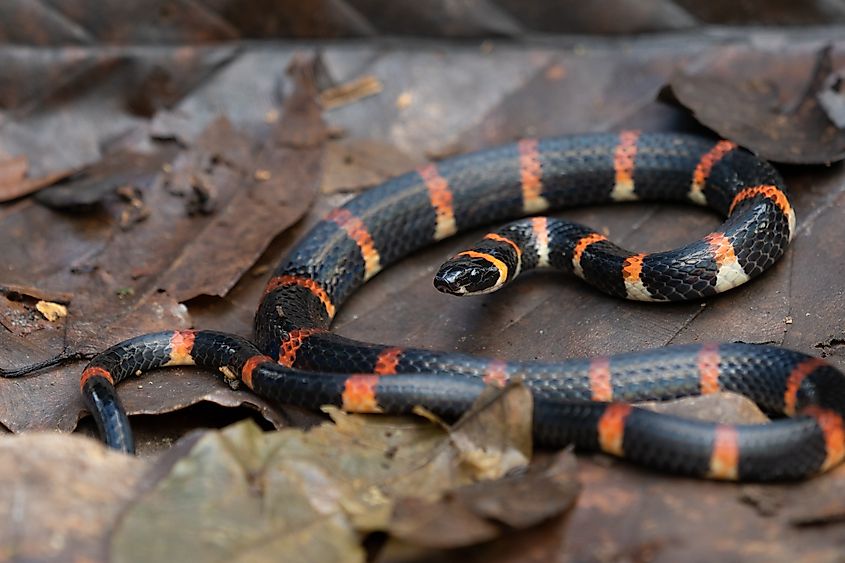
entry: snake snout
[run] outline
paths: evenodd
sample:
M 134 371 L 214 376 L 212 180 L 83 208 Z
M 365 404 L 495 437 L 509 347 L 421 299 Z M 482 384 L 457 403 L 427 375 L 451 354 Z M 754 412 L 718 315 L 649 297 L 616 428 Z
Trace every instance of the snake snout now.
M 484 293 L 498 289 L 500 277 L 499 269 L 485 260 L 477 258 L 468 258 L 460 255 L 444 263 L 434 278 L 434 287 L 442 292 L 458 296 Z
M 461 269 L 449 267 L 444 265 L 434 278 L 434 285 L 436 289 L 444 293 L 455 295 L 465 295 L 467 292 L 463 278 L 463 272 Z

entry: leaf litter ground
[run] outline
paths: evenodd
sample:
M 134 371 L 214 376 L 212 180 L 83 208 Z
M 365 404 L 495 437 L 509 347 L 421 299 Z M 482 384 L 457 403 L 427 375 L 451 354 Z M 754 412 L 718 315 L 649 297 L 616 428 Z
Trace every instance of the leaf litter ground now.
M 718 131 L 733 124 L 730 112 L 716 115 L 728 124 L 711 123 L 688 95 L 698 79 L 719 87 L 703 103 L 766 105 L 743 130 L 743 144 L 769 155 L 773 136 L 768 120 L 778 113 L 804 133 L 784 140 L 785 161 L 807 163 L 836 160 L 806 146 L 824 108 L 812 101 L 832 88 L 813 80 L 827 42 L 830 68 L 842 67 L 842 45 L 822 31 L 815 35 L 766 32 L 716 41 L 700 36 L 682 40 L 585 41 L 573 47 L 545 44 L 404 48 L 355 44 L 321 48 L 321 66 L 335 87 L 369 74 L 381 82 L 380 92 L 321 113 L 313 107 L 314 79 L 304 73 L 284 74 L 295 51 L 285 46 L 201 48 L 190 52 L 191 65 L 181 66 L 168 49 L 127 51 L 123 56 L 140 61 L 128 75 L 143 85 L 144 69 L 157 68 L 181 79 L 165 103 L 139 103 L 139 92 L 113 86 L 126 70 L 92 47 L 30 61 L 46 75 L 60 76 L 66 68 L 86 69 L 72 87 L 22 81 L 21 87 L 39 90 L 38 103 L 4 105 L 0 148 L 7 157 L 2 176 L 3 194 L 24 194 L 54 174 L 66 182 L 0 207 L 4 246 L 3 369 L 14 370 L 55 357 L 87 355 L 125 337 L 155 329 L 193 326 L 247 333 L 267 272 L 299 235 L 348 194 L 421 162 L 525 136 L 627 128 L 706 132 L 684 107 L 667 102 L 666 86 L 706 124 Z M 842 166 L 802 167 L 781 165 L 799 214 L 799 231 L 787 256 L 761 279 L 711 302 L 658 306 L 614 302 L 573 280 L 535 276 L 496 296 L 456 302 L 433 292 L 429 280 L 437 263 L 479 233 L 424 250 L 374 279 L 341 311 L 335 326 L 340 333 L 369 340 L 515 358 L 557 359 L 705 340 L 770 342 L 821 355 L 842 367 L 843 346 L 841 266 L 845 260 L 840 213 L 845 201 Z M 530 544 L 576 560 L 634 559 L 673 560 L 691 554 L 772 561 L 804 556 L 833 562 L 841 551 L 843 471 L 797 486 L 754 487 L 703 483 L 653 474 L 599 457 L 582 457 L 577 474 L 583 488 L 573 513 L 535 537 L 528 532 L 491 539 L 511 510 L 457 500 L 457 513 L 499 515 L 467 522 L 466 537 L 486 541 L 465 557 L 518 561 Z M 597 227 L 625 246 L 648 251 L 667 248 L 708 232 L 718 221 L 707 213 L 671 205 L 573 209 L 560 215 Z M 120 391 L 132 413 L 163 413 L 202 401 L 255 407 L 277 427 L 291 421 L 315 423 L 314 417 L 236 393 L 196 370 L 179 369 L 127 383 Z M 74 428 L 81 407 L 76 384 L 81 362 L 0 383 L 0 417 L 9 430 Z M 416 533 L 439 537 L 452 548 L 447 532 L 432 533 L 451 501 L 426 507 L 424 498 L 391 505 L 391 514 L 419 515 L 394 529 L 379 551 L 369 543 L 345 553 L 414 558 Z M 264 446 L 245 444 L 273 439 L 243 425 L 178 445 L 170 455 L 190 466 L 193 448 L 218 440 L 214 446 L 222 474 L 230 475 L 241 453 L 253 461 L 273 457 Z M 124 516 L 129 519 L 171 474 L 161 469 L 157 480 L 139 481 Z M 336 517 L 314 525 L 348 530 L 336 536 L 357 540 L 362 529 Z M 49 322 L 38 310 L 39 301 L 67 305 L 67 316 Z M 685 402 L 671 407 L 713 418 L 714 405 Z M 749 420 L 760 415 L 739 401 L 732 419 Z M 135 541 L 122 526 L 114 543 Z M 468 496 L 509 499 L 515 492 Z M 246 479 L 242 491 L 255 495 L 257 485 Z M 293 531 L 278 541 L 301 545 Z M 19 53 L 0 48 L 0 57 L 18 59 Z M 279 525 L 260 516 L 256 527 Z M 13 450 L 31 448 L 24 437 Z M 23 506 L 39 509 L 24 495 Z

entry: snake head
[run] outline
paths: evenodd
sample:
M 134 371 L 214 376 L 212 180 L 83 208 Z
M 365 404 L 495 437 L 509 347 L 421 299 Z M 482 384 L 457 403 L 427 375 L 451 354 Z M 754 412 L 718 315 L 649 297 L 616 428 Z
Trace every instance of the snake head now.
M 507 270 L 503 271 L 500 265 L 483 253 L 469 251 L 460 253 L 443 264 L 434 278 L 434 286 L 441 292 L 459 296 L 485 294 L 496 290 L 503 286 L 507 278 Z

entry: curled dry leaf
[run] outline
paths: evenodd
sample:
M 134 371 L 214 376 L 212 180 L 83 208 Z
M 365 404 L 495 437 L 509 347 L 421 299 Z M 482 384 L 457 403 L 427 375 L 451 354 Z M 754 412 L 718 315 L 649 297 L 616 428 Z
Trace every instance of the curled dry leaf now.
M 501 390 L 489 387 L 476 401 L 474 408 L 467 412 L 450 430 L 451 441 L 461 453 L 463 464 L 471 468 L 477 478 L 488 480 L 500 478 L 510 471 L 527 465 L 532 453 L 532 424 L 533 398 L 528 388 L 518 385 L 514 385 Z
M 0 287 L 0 293 L 4 294 L 11 298 L 22 299 L 31 299 L 48 301 L 66 304 L 70 303 L 72 297 L 72 293 L 48 290 L 38 287 L 15 284 L 2 284 Z
M 421 419 L 352 415 L 328 408 L 333 420 L 309 431 L 290 429 L 264 434 L 251 422 L 239 423 L 223 431 L 206 434 L 186 449 L 182 458 L 161 461 L 164 470 L 119 522 L 112 543 L 112 557 L 117 561 L 198 559 L 218 561 L 248 558 L 252 560 L 319 560 L 362 561 L 364 556 L 360 543 L 361 535 L 375 530 L 402 535 L 404 540 L 427 546 L 458 546 L 489 539 L 502 532 L 499 522 L 515 528 L 529 526 L 565 511 L 574 496 L 571 461 L 558 461 L 538 469 L 508 474 L 505 478 L 486 482 L 483 477 L 525 468 L 529 456 L 531 409 L 528 390 L 517 385 L 478 400 L 476 407 L 454 426 L 448 429 Z M 453 535 L 444 544 L 429 517 L 440 514 L 438 524 L 474 532 Z M 485 452 L 486 463 L 478 465 L 479 452 Z M 488 493 L 503 497 L 490 499 Z
M 574 504 L 579 488 L 575 475 L 575 458 L 571 451 L 566 450 L 528 467 L 525 471 L 515 472 L 496 480 L 489 480 L 458 488 L 434 502 L 412 497 L 403 498 L 396 504 L 390 529 L 391 535 L 398 540 L 419 546 L 439 549 L 458 547 L 489 540 L 501 534 L 504 528 L 517 529 L 527 528 L 564 513 Z
M 815 53 L 774 51 L 766 52 L 746 49 L 728 48 L 717 51 L 703 63 L 699 61 L 696 69 L 677 74 L 671 81 L 672 91 L 681 103 L 692 110 L 701 122 L 720 134 L 770 160 L 798 164 L 827 164 L 845 158 L 845 131 L 837 127 L 818 100 L 826 92 L 825 84 L 832 70 L 831 45 Z

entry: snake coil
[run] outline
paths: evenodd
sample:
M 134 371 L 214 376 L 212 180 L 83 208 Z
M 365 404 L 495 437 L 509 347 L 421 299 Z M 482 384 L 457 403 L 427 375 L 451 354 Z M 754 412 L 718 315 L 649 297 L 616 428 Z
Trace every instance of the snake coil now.
M 845 380 L 839 371 L 818 358 L 777 347 L 733 343 L 674 346 L 640 352 L 551 363 L 494 360 L 467 355 L 371 344 L 342 337 L 327 330 L 338 309 L 354 291 L 386 266 L 424 246 L 478 225 L 570 206 L 633 200 L 679 201 L 708 206 L 726 218 L 719 230 L 678 249 L 649 254 L 626 251 L 590 228 L 542 216 L 520 221 L 486 236 L 479 244 L 446 262 L 434 281 L 439 290 L 465 295 L 496 290 L 531 268 L 551 268 L 570 272 L 612 296 L 642 301 L 673 301 L 706 298 L 737 286 L 762 273 L 782 255 L 795 232 L 795 215 L 778 173 L 767 163 L 728 141 L 713 142 L 694 136 L 626 131 L 616 134 L 591 134 L 540 140 L 531 139 L 442 161 L 390 180 L 335 209 L 297 244 L 271 277 L 255 318 L 256 345 L 240 337 L 212 331 L 173 331 L 144 335 L 116 345 L 93 359 L 81 375 L 81 390 L 107 444 L 122 451 L 133 452 L 133 434 L 113 386 L 130 375 L 165 366 L 194 364 L 214 371 L 231 384 L 242 384 L 265 398 L 312 408 L 331 403 L 353 412 L 409 413 L 418 404 L 448 419 L 464 412 L 484 386 L 520 377 L 535 394 L 533 429 L 537 442 L 554 447 L 570 444 L 607 453 L 669 472 L 726 480 L 800 479 L 832 468 L 845 457 Z M 631 402 L 713 393 L 724 389 L 744 394 L 777 419 L 764 425 L 729 425 L 690 420 L 631 407 Z

